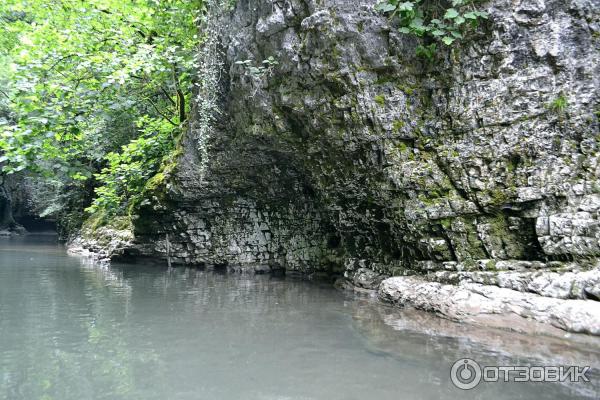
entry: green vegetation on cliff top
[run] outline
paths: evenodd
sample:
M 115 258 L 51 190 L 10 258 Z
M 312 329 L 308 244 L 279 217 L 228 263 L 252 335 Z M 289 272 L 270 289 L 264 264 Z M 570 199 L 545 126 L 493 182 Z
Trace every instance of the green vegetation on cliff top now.
M 400 26 L 398 30 L 402 33 L 412 35 L 424 39 L 425 43 L 418 46 L 416 54 L 431 61 L 434 57 L 438 41 L 448 46 L 452 45 L 464 38 L 465 34 L 479 26 L 480 21 L 488 18 L 488 14 L 475 6 L 480 0 L 453 0 L 449 1 L 421 0 L 406 1 L 398 0 L 380 0 L 375 7 L 378 11 L 388 14 L 390 18 L 397 20 Z

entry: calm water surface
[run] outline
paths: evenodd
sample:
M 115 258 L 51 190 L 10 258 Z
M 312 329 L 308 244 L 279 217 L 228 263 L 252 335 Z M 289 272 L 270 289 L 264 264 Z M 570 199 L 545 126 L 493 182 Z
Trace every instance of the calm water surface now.
M 597 373 L 600 357 L 597 341 L 579 346 L 557 340 L 519 336 L 457 325 L 420 313 L 403 312 L 336 291 L 327 285 L 273 277 L 227 274 L 182 268 L 172 270 L 150 265 L 114 265 L 109 268 L 95 266 L 68 254 L 52 237 L 0 239 L 0 399 L 54 400 L 87 399 L 390 399 L 533 399 L 600 398 Z M 584 362 L 595 365 L 592 383 L 583 385 L 539 384 L 483 384 L 470 391 L 461 391 L 450 384 L 449 371 L 453 361 L 466 356 L 485 364 L 518 365 L 557 362 Z

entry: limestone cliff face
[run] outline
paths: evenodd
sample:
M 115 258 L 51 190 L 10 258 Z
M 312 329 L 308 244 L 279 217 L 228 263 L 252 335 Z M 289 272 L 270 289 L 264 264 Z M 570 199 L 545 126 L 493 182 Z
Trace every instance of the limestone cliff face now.
M 218 68 L 219 115 L 209 124 L 208 110 L 200 100 L 177 165 L 166 177 L 152 201 L 142 206 L 135 227 L 137 249 L 146 254 L 170 254 L 176 262 L 191 264 L 227 264 L 231 266 L 307 272 L 344 272 L 356 285 L 369 287 L 387 275 L 420 274 L 431 271 L 561 268 L 561 262 L 588 260 L 600 255 L 600 178 L 598 125 L 600 70 L 600 0 L 493 0 L 480 5 L 490 13 L 490 22 L 454 49 L 441 49 L 433 63 L 415 56 L 416 40 L 399 32 L 393 22 L 373 10 L 374 0 L 238 0 L 235 9 L 223 15 L 214 49 L 204 49 Z M 256 67 L 271 56 L 278 63 L 261 73 L 252 73 L 245 60 Z

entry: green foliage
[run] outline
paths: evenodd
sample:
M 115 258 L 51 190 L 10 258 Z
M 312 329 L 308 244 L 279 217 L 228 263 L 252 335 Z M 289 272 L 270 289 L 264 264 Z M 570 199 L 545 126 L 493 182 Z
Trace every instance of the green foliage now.
M 405 122 L 401 120 L 394 120 L 393 123 L 393 130 L 397 132 L 398 132 L 405 126 Z
M 374 101 L 379 105 L 383 107 L 384 105 L 385 107 L 385 97 L 382 95 L 377 95 L 374 97 Z
M 434 41 L 434 43 L 417 47 L 417 54 L 429 60 L 433 59 L 436 49 L 435 42 L 440 42 L 449 46 L 462 39 L 468 30 L 477 28 L 482 20 L 488 18 L 488 14 L 475 8 L 476 0 L 453 0 L 449 1 L 421 0 L 406 1 L 396 0 L 382 0 L 374 7 L 378 11 L 389 14 L 391 18 L 398 18 L 400 25 L 399 31 L 403 33 Z
M 236 61 L 235 64 L 240 65 L 244 67 L 247 73 L 254 77 L 261 78 L 266 75 L 267 76 L 271 74 L 275 66 L 280 63 L 271 56 L 266 59 L 262 61 L 261 65 L 257 66 L 253 65 L 252 60 Z
M 101 186 L 97 190 L 93 208 L 107 207 L 122 211 L 124 202 L 140 190 L 140 182 L 158 169 L 156 165 L 173 146 L 173 132 L 179 130 L 189 114 L 192 89 L 197 83 L 197 45 L 203 38 L 197 33 L 204 6 L 202 0 L 3 0 L 0 4 L 0 110 L 4 104 L 7 112 L 0 112 L 0 166 L 2 175 L 22 171 L 52 180 L 59 180 L 65 188 L 90 179 L 95 173 Z M 137 163 L 148 162 L 142 169 Z
M 102 185 L 95 189 L 96 197 L 91 206 L 85 210 L 91 214 L 103 210 L 109 215 L 118 214 L 124 214 L 130 202 L 143 191 L 146 184 L 158 171 L 162 163 L 168 159 L 174 149 L 173 128 L 166 120 L 143 117 L 137 122 L 142 135 L 123 146 L 120 152 L 112 152 L 106 155 L 108 166 L 102 169 L 95 177 Z
M 237 0 L 225 0 L 225 6 L 224 8 L 229 11 L 233 11 L 235 8 L 237 4 Z
M 559 96 L 548 104 L 547 107 L 550 110 L 558 113 L 562 113 L 565 112 L 568 107 L 568 100 L 562 92 Z
M 436 43 L 432 43 L 426 46 L 420 45 L 417 46 L 416 51 L 416 55 L 424 58 L 431 62 L 434 60 L 437 49 L 437 45 Z

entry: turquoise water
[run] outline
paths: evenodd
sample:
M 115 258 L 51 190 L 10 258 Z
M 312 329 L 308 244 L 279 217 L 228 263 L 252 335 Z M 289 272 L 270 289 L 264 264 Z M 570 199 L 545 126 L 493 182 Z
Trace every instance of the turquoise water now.
M 452 399 L 456 398 L 501 399 L 599 398 L 598 376 L 595 369 L 592 383 L 582 385 L 544 384 L 483 384 L 470 391 L 460 391 L 450 383 L 450 367 L 457 358 L 469 357 L 484 363 L 538 364 L 556 359 L 600 364 L 600 348 L 593 343 L 574 347 L 568 342 L 519 336 L 461 326 L 420 313 L 406 313 L 334 290 L 330 285 L 273 277 L 218 273 L 206 270 L 184 268 L 172 269 L 142 264 L 99 267 L 67 254 L 51 235 L 16 239 L 0 239 L 0 399 L 78 399 Z

